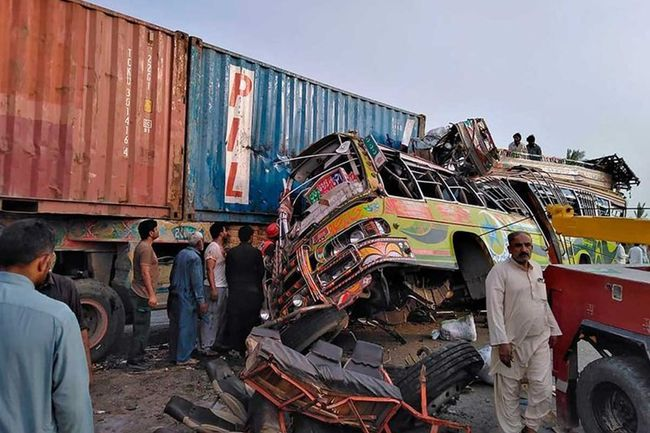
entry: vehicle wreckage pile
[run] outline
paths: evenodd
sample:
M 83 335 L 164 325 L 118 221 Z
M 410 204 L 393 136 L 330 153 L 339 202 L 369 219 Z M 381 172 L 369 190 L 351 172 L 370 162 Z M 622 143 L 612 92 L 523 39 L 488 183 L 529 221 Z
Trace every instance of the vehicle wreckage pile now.
M 166 413 L 196 431 L 203 432 L 345 432 L 349 431 L 378 432 L 471 432 L 470 427 L 430 416 L 450 398 L 450 388 L 462 388 L 473 379 L 484 363 L 472 345 L 462 342 L 453 343 L 427 355 L 411 366 L 388 374 L 383 365 L 383 347 L 372 343 L 357 340 L 352 356 L 343 364 L 343 352 L 340 347 L 320 340 L 304 355 L 282 344 L 280 332 L 263 328 L 255 328 L 247 340 L 248 355 L 245 367 L 238 377 L 223 359 L 208 362 L 206 369 L 216 395 L 215 403 L 209 408 L 198 406 L 180 397 L 173 396 L 165 408 Z M 433 376 L 426 372 L 437 372 Z
M 531 259 L 543 266 L 553 263 L 610 263 L 609 245 L 602 240 L 600 250 L 587 251 L 585 241 L 556 231 L 546 210 L 549 203 L 574 209 L 578 215 L 617 217 L 626 204 L 618 192 L 639 181 L 620 159 L 614 169 L 602 166 L 602 160 L 589 161 L 589 167 L 567 164 L 537 169 L 501 157 L 482 118 L 452 125 L 428 150 L 415 149 L 416 156 L 379 146 L 372 136 L 363 138 L 354 133 L 336 133 L 322 138 L 291 160 L 292 167 L 278 209 L 279 236 L 265 289 L 264 324 L 249 336 L 247 365 L 237 377 L 224 362 L 216 361 L 206 368 L 218 398 L 212 408 L 203 408 L 174 396 L 164 411 L 197 431 L 310 432 L 346 431 L 383 432 L 470 431 L 470 427 L 432 417 L 447 401 L 476 377 L 484 364 L 480 354 L 468 343 L 451 343 L 424 355 L 413 365 L 387 373 L 383 365 L 383 347 L 358 340 L 351 357 L 343 362 L 342 349 L 329 343 L 354 319 L 377 326 L 399 339 L 390 325 L 401 323 L 418 313 L 432 319 L 441 306 L 481 305 L 485 297 L 485 279 L 493 264 L 508 258 L 507 234 L 518 230 L 530 234 L 533 245 Z M 568 409 L 574 396 L 568 388 L 558 391 L 559 416 L 566 425 L 578 425 Z M 570 362 L 557 355 L 555 361 L 566 374 Z M 527 165 L 548 163 L 544 159 Z
M 266 326 L 279 330 L 286 345 L 301 352 L 319 339 L 332 340 L 352 319 L 361 318 L 381 327 L 405 322 L 412 313 L 419 311 L 429 315 L 445 302 L 482 302 L 485 297 L 485 278 L 494 262 L 507 258 L 507 234 L 512 231 L 524 231 L 532 235 L 534 246 L 532 259 L 541 264 L 549 263 L 544 235 L 525 204 L 509 186 L 499 179 L 483 179 L 479 182 L 426 160 L 378 145 L 371 136 L 364 139 L 354 133 L 328 135 L 312 145 L 292 161 L 292 167 L 278 211 L 280 232 L 273 265 L 272 278 L 266 286 L 267 307 L 262 313 Z M 478 131 L 482 123 L 477 122 L 473 129 Z

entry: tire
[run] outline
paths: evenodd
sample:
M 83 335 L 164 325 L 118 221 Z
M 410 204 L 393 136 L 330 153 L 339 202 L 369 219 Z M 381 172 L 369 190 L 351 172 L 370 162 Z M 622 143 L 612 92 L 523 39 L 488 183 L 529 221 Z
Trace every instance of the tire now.
M 98 362 L 105 358 L 114 344 L 121 338 L 124 329 L 125 319 L 125 312 L 123 303 L 119 296 L 112 288 L 92 279 L 78 279 L 75 283 L 81 299 L 82 308 L 88 329 L 89 334 L 91 358 L 93 362 Z
M 320 339 L 330 341 L 336 337 L 341 331 L 347 327 L 349 319 L 346 311 L 330 308 L 332 309 L 320 310 L 310 313 L 291 323 L 286 328 L 281 331 L 281 339 L 284 345 L 300 352 L 304 352 L 313 344 Z
M 640 357 L 621 356 L 617 357 L 602 358 L 587 365 L 579 376 L 577 387 L 577 404 L 578 414 L 584 430 L 590 433 L 644 433 L 650 431 L 650 371 L 650 364 L 647 360 Z
M 429 412 L 432 416 L 439 412 L 456 398 L 465 387 L 474 379 L 484 363 L 478 351 L 467 342 L 453 342 L 433 351 L 414 364 L 394 374 L 393 383 L 399 387 L 404 401 L 419 410 L 420 406 L 420 384 L 419 377 L 422 365 L 426 366 L 426 386 Z
M 111 287 L 119 296 L 121 300 L 124 307 L 125 317 L 125 324 L 128 325 L 133 323 L 133 307 L 131 303 L 130 296 L 131 291 L 130 287 L 125 287 L 114 283 Z

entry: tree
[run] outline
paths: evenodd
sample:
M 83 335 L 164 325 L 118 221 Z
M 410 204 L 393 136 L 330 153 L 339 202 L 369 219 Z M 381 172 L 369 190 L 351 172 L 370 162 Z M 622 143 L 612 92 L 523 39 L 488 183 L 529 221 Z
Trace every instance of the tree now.
M 638 202 L 635 211 L 635 217 L 638 218 L 645 218 L 646 214 L 646 208 L 645 210 L 646 205 L 645 201 L 644 203 Z
M 585 157 L 585 151 L 577 149 L 567 149 L 566 154 L 566 160 L 573 161 L 580 161 L 584 159 Z

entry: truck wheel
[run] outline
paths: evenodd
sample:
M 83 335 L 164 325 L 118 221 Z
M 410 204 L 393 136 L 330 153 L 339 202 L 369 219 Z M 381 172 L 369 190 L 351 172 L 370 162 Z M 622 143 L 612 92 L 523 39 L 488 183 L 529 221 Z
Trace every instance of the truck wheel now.
M 650 365 L 647 360 L 639 357 L 621 357 L 602 358 L 587 365 L 579 376 L 577 387 L 577 409 L 584 431 L 591 433 L 640 433 L 650 431 L 650 379 Z
M 111 287 L 119 296 L 121 300 L 124 307 L 125 315 L 125 324 L 129 325 L 133 323 L 133 307 L 131 303 L 130 297 L 131 291 L 130 287 L 125 287 L 121 285 L 117 284 L 113 284 Z
M 332 309 L 320 310 L 307 314 L 289 325 L 288 327 L 281 331 L 281 339 L 284 345 L 300 352 L 304 352 L 314 343 L 320 339 L 329 341 L 335 338 L 341 331 L 347 327 L 349 318 L 347 312 L 331 308 Z
M 125 320 L 125 313 L 123 304 L 119 296 L 112 288 L 92 279 L 80 279 L 74 281 L 80 296 L 83 313 L 88 328 L 91 351 L 91 358 L 94 363 L 103 359 L 109 352 L 111 348 L 122 336 Z
M 422 365 L 426 366 L 426 384 L 429 413 L 433 415 L 439 412 L 456 398 L 460 393 L 475 377 L 484 364 L 479 352 L 471 345 L 465 342 L 453 342 L 432 351 L 414 364 L 394 374 L 393 383 L 400 388 L 404 401 L 416 408 L 420 408 L 420 387 L 419 376 Z

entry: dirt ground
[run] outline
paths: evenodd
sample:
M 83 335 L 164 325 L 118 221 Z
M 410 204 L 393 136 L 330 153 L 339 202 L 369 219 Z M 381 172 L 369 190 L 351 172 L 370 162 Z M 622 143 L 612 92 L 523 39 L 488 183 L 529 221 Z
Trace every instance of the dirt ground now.
M 201 405 L 209 406 L 214 402 L 215 397 L 206 374 L 199 364 L 195 367 L 177 367 L 166 362 L 167 351 L 164 342 L 167 327 L 163 325 L 154 330 L 152 341 L 156 344 L 148 349 L 147 354 L 152 363 L 151 368 L 139 373 L 127 368 L 123 355 L 111 356 L 107 361 L 95 366 L 94 381 L 91 390 L 95 414 L 96 433 L 154 432 L 158 427 L 168 427 L 179 433 L 192 431 L 163 413 L 165 405 L 172 395 L 177 395 Z M 415 361 L 417 351 L 421 346 L 436 347 L 439 343 L 431 339 L 431 332 L 435 324 L 407 324 L 399 326 L 397 330 L 408 342 L 402 345 L 385 332 L 376 328 L 354 324 L 351 333 L 342 334 L 335 342 L 350 352 L 355 338 L 381 344 L 386 348 L 385 361 L 387 365 L 399 366 Z M 481 383 L 476 383 L 467 388 L 456 405 L 449 407 L 441 417 L 471 424 L 473 433 L 497 433 L 492 400 L 492 387 Z M 487 341 L 487 329 L 484 324 L 477 323 L 478 339 L 474 344 L 481 348 Z M 226 358 L 236 372 L 244 365 L 241 359 Z M 120 346 L 125 347 L 128 341 L 128 333 Z

